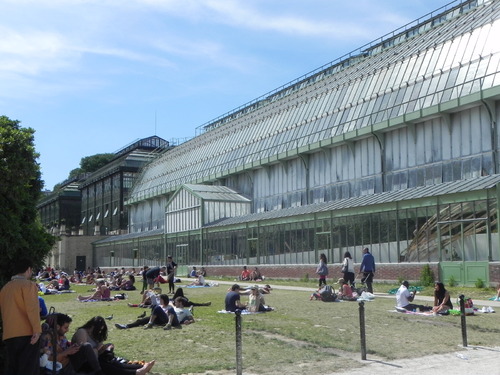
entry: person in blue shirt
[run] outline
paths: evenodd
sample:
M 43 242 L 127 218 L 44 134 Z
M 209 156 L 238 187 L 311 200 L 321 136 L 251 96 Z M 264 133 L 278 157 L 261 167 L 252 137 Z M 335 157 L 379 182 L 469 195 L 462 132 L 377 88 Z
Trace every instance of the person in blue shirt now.
M 198 276 L 197 269 L 195 265 L 194 267 L 193 265 L 192 270 L 189 275 L 188 277 L 197 278 Z
M 40 317 L 41 319 L 45 319 L 45 318 L 48 314 L 48 310 L 45 303 L 44 299 L 40 296 L 38 296 L 40 311 Z
M 360 268 L 360 274 L 363 273 L 363 276 L 361 280 L 362 283 L 366 283 L 368 292 L 373 294 L 373 289 L 372 284 L 375 271 L 375 261 L 373 255 L 370 253 L 368 248 L 363 248 L 363 255 L 362 262 Z

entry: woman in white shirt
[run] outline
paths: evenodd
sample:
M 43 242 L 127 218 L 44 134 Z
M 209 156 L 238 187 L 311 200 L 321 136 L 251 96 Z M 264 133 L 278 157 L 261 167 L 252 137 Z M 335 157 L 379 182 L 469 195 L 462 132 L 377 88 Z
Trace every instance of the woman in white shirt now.
M 344 252 L 344 259 L 342 265 L 343 278 L 347 284 L 348 283 L 349 283 L 351 287 L 355 287 L 354 279 L 355 281 L 354 263 L 352 257 L 349 251 Z

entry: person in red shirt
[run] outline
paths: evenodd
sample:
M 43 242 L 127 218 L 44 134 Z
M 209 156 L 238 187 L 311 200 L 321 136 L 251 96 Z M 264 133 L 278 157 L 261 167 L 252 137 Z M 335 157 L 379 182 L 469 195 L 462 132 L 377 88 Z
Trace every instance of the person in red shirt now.
M 247 269 L 247 266 L 243 266 L 243 271 L 242 271 L 240 276 L 240 280 L 246 281 L 250 280 L 251 274 L 250 270 Z

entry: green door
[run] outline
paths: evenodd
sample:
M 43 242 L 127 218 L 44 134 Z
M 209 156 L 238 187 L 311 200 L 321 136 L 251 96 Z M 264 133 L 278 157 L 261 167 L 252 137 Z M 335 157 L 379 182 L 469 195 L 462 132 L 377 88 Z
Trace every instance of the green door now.
M 487 285 L 489 285 L 489 263 L 485 261 L 480 262 L 472 261 L 452 261 L 450 262 L 446 261 L 439 264 L 440 269 L 441 281 L 447 285 L 448 285 L 452 277 L 457 285 L 470 286 L 474 286 L 477 280 L 480 279 Z
M 443 283 L 449 285 L 451 279 L 455 281 L 456 285 L 467 286 L 474 286 L 476 282 L 480 279 L 484 282 L 484 285 L 489 285 L 489 263 L 486 259 L 489 252 L 484 250 L 491 245 L 489 240 L 485 243 L 485 239 L 489 237 L 489 229 L 487 228 L 488 234 L 486 238 L 476 229 L 484 226 L 483 222 L 488 222 L 487 218 L 470 218 L 468 219 L 458 219 L 446 221 L 442 221 L 438 223 L 439 236 L 440 264 L 440 278 Z M 456 205 L 450 211 L 459 211 L 463 217 L 465 210 L 461 205 Z

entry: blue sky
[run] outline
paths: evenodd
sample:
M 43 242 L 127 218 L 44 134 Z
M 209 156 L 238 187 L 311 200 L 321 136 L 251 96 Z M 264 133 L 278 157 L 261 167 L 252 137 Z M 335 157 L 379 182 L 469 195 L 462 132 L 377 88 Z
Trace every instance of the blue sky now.
M 197 127 L 447 4 L 445 0 L 363 0 L 349 1 L 327 0 L 11 0 L 0 0 L 0 113 L 36 130 L 35 139 L 45 185 L 49 189 L 66 178 L 71 170 L 78 167 L 81 158 L 99 153 L 114 152 L 137 139 L 157 135 L 167 140 L 194 137 Z

